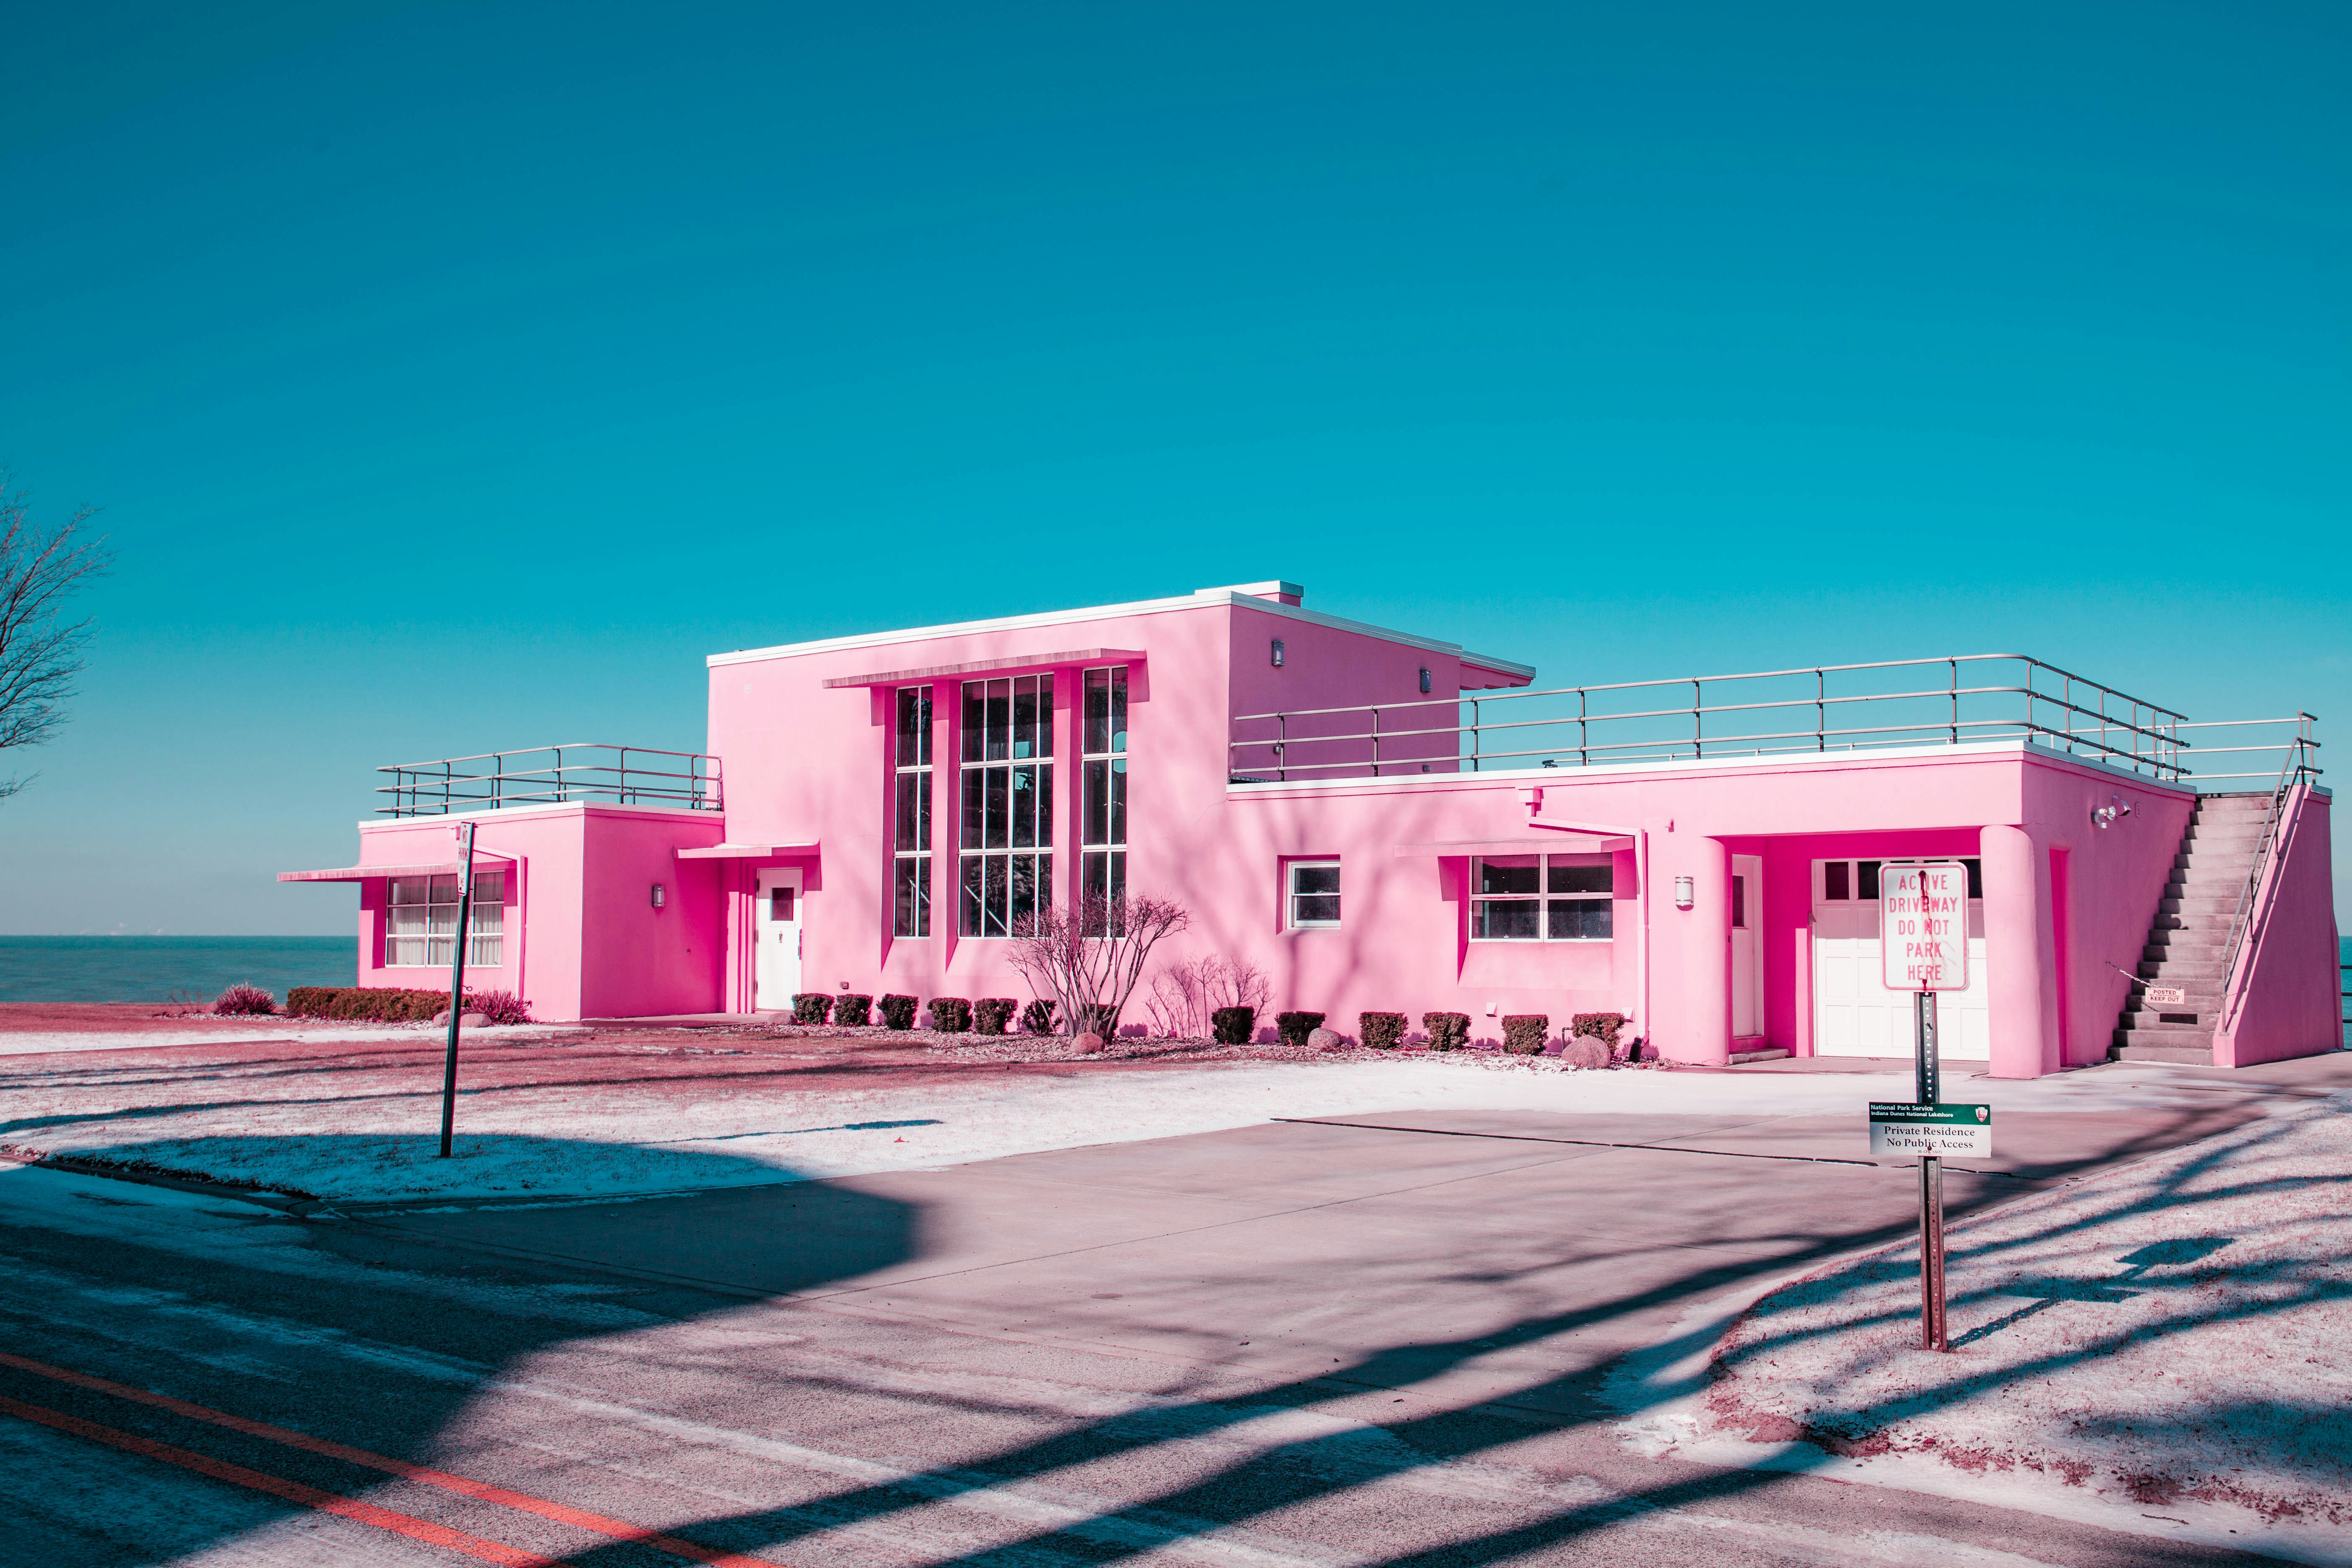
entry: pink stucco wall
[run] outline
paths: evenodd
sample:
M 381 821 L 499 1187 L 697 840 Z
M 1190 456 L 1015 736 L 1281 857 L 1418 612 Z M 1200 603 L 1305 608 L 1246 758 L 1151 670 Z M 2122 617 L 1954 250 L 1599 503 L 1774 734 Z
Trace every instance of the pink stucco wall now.
M 2305 786 L 2291 792 L 2283 817 L 2279 846 L 2254 904 L 2255 916 L 2238 970 L 2242 999 L 2214 1040 L 2217 1066 L 2247 1066 L 2337 1047 L 2343 1037 L 2337 973 L 2338 934 L 2334 917 L 2330 870 L 2331 801 L 2326 793 Z

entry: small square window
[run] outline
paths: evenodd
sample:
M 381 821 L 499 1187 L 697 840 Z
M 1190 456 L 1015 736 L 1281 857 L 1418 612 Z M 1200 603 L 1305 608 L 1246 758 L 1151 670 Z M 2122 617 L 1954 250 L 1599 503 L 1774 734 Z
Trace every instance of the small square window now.
M 1337 861 L 1295 861 L 1287 868 L 1287 923 L 1290 929 L 1338 927 L 1340 923 L 1340 864 Z
M 1823 879 L 1823 898 L 1825 901 L 1849 901 L 1852 898 L 1850 873 L 1850 863 L 1843 860 L 1831 860 L 1822 863 Z

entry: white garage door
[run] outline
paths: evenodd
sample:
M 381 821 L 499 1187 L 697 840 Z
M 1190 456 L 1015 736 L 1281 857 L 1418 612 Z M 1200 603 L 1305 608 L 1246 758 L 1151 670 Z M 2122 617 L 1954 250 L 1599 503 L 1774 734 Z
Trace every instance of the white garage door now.
M 1883 986 L 1877 860 L 1817 860 L 1813 862 L 1813 1051 L 1820 1055 L 1909 1058 L 1914 1052 L 1913 994 Z M 1938 994 L 1939 1058 L 1990 1060 L 1990 1034 L 1982 903 L 1977 867 L 1971 859 L 1968 925 L 1969 984 L 1966 991 Z

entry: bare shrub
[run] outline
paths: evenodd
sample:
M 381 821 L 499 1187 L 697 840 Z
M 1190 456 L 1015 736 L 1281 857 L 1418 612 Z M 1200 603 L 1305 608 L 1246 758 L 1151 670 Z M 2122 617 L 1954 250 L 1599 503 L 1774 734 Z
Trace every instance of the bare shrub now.
M 226 988 L 211 1006 L 215 1015 L 232 1016 L 247 1015 L 274 1015 L 277 1010 L 276 1000 L 270 992 L 249 984 L 240 983 Z
M 61 618 L 65 602 L 89 578 L 102 572 L 110 559 L 103 540 L 85 540 L 81 531 L 95 511 L 87 506 L 46 531 L 32 524 L 28 494 L 7 489 L 8 475 L 0 470 L 0 751 L 44 743 L 64 721 L 64 705 L 83 666 L 83 651 L 91 632 L 89 620 L 67 623 Z M 0 799 L 18 792 L 29 779 L 0 778 Z
M 1189 911 L 1172 900 L 1131 894 L 1110 898 L 1089 894 L 1068 907 L 1055 907 L 1016 918 L 1006 960 L 1025 978 L 1039 999 L 1059 1003 L 1064 1029 L 1111 1037 L 1154 945 L 1190 926 Z
M 1146 1008 L 1157 1034 L 1169 1038 L 1200 1039 L 1213 1037 L 1214 1014 L 1224 1008 L 1244 1007 L 1255 1014 L 1265 1007 L 1270 991 L 1264 973 L 1253 963 L 1213 954 L 1171 963 L 1157 974 Z

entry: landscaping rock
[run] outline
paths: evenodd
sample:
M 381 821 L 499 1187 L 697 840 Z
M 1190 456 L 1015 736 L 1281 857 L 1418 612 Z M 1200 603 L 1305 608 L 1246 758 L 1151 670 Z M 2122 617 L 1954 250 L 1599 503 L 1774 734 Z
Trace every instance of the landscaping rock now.
M 1309 1048 L 1320 1051 L 1335 1051 L 1348 1048 L 1346 1039 L 1337 1032 L 1327 1027 L 1318 1027 L 1308 1033 L 1306 1043 Z
M 489 1020 L 487 1016 L 478 1012 L 469 1011 L 460 1016 L 461 1027 L 468 1029 L 488 1026 Z
M 1605 1068 L 1611 1063 L 1612 1054 L 1606 1044 L 1595 1036 L 1580 1035 L 1572 1037 L 1565 1043 L 1559 1054 L 1562 1063 L 1587 1070 Z
M 1101 1036 L 1089 1032 L 1079 1034 L 1073 1041 L 1073 1053 L 1078 1055 L 1089 1055 L 1100 1053 L 1105 1047 Z

